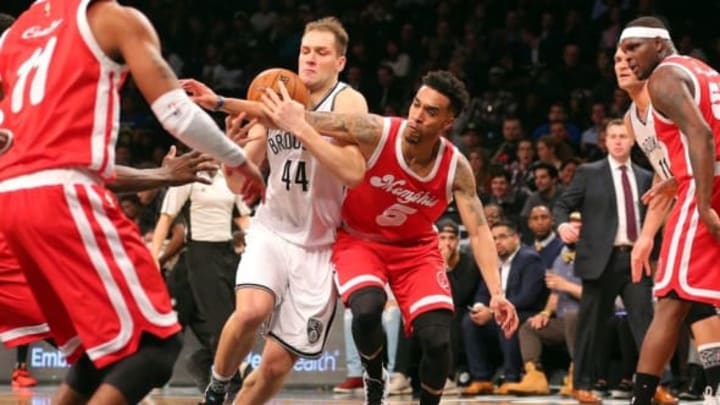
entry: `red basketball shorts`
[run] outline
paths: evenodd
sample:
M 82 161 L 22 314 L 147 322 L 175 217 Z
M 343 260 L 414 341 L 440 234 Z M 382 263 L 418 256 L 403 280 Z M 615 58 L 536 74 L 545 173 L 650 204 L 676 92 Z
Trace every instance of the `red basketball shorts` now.
M 71 363 L 84 353 L 101 369 L 136 352 L 143 332 L 162 338 L 169 337 L 181 329 L 172 310 L 166 286 L 155 262 L 133 225 L 123 214 L 114 196 L 96 183 L 92 176 L 73 170 L 49 170 L 0 182 L 0 232 L 6 235 L 10 249 L 19 262 L 29 285 L 54 337 L 69 337 L 61 348 Z
M 656 275 L 655 292 L 656 296 L 663 297 L 673 291 L 682 299 L 720 306 L 720 241 L 713 238 L 699 218 L 695 196 L 695 181 L 683 181 L 679 187 L 677 200 L 666 222 L 660 258 Z M 712 204 L 715 210 L 720 212 L 720 177 L 715 177 L 713 188 Z
M 406 333 L 410 334 L 413 320 L 420 314 L 437 309 L 454 310 L 450 286 L 445 270 L 445 263 L 440 253 L 437 240 L 410 246 L 400 246 L 360 239 L 351 235 L 344 231 L 339 231 L 337 240 L 333 249 L 333 261 L 336 271 L 336 282 L 343 301 L 347 307 L 349 298 L 355 291 L 372 286 L 383 288 L 388 284 L 394 294 L 403 317 Z
M 51 337 L 49 328 L 40 309 L 37 304 L 18 262 L 13 255 L 4 239 L 0 233 L 0 340 L 5 346 L 11 348 Z

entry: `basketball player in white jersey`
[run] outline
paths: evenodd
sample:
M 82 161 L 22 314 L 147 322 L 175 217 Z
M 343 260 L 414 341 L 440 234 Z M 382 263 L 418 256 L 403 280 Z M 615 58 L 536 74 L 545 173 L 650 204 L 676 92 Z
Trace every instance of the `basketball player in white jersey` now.
M 205 404 L 221 404 L 224 399 L 228 381 L 253 346 L 258 328 L 267 320 L 265 345 L 260 366 L 246 378 L 235 402 L 244 405 L 265 403 L 279 390 L 298 357 L 316 357 L 321 355 L 334 314 L 337 299 L 333 281 L 333 272 L 330 259 L 345 188 L 358 184 L 364 176 L 365 162 L 356 145 L 344 145 L 315 133 L 307 142 L 301 143 L 293 134 L 275 130 L 268 130 L 258 125 L 250 130 L 245 150 L 249 158 L 259 164 L 267 156 L 270 168 L 266 198 L 254 217 L 247 236 L 247 247 L 237 273 L 236 310 L 226 323 L 221 336 L 212 372 L 212 378 L 205 395 Z M 367 103 L 362 95 L 337 79 L 344 66 L 348 35 L 336 18 L 325 18 L 306 25 L 299 56 L 299 76 L 310 92 L 310 107 L 317 111 L 332 111 L 350 113 L 367 113 Z M 197 81 L 183 81 L 183 87 L 205 108 L 222 110 L 223 99 Z
M 662 226 L 673 204 L 675 195 L 674 187 L 675 183 L 670 165 L 666 147 L 656 136 L 653 115 L 650 111 L 650 101 L 645 80 L 638 80 L 629 67 L 627 55 L 618 47 L 614 59 L 616 77 L 620 88 L 627 92 L 633 102 L 624 117 L 626 126 L 638 145 L 647 157 L 655 172 L 654 187 L 643 196 L 643 201 L 649 205 L 641 232 L 633 247 L 631 258 L 632 280 L 637 283 L 642 279 L 643 271 L 649 276 L 653 275 L 649 260 L 653 248 L 655 236 Z M 685 321 L 690 327 L 696 339 L 705 344 L 713 344 L 717 339 L 705 331 L 720 330 L 720 320 L 713 305 L 693 303 Z M 655 402 L 662 403 L 670 402 L 667 394 L 664 402 L 658 396 L 662 390 L 657 390 L 657 384 L 663 371 L 664 364 L 658 361 L 651 373 L 646 368 L 644 373 L 654 377 L 645 389 L 635 393 L 636 397 L 648 396 L 654 392 Z M 669 358 L 675 350 L 674 345 L 666 345 L 664 354 L 653 353 L 653 357 Z M 711 386 L 717 386 L 720 381 L 707 381 Z

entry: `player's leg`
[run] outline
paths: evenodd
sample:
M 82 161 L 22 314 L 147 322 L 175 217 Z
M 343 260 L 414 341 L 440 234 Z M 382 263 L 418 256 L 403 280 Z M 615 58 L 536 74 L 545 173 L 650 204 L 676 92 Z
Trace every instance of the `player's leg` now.
M 384 289 L 377 286 L 368 286 L 354 292 L 350 297 L 348 303 L 353 314 L 352 327 L 353 336 L 366 372 L 368 377 L 379 380 L 383 378 L 383 349 L 385 345 L 386 339 L 382 324 L 382 316 L 386 301 L 386 295 Z
M 397 249 L 391 253 L 396 257 L 389 274 L 390 284 L 404 319 L 413 328 L 407 328 L 406 332 L 412 331 L 420 345 L 422 356 L 419 367 L 419 375 L 421 384 L 420 405 L 435 405 L 439 403 L 450 368 L 450 331 L 454 307 L 449 282 L 446 275 L 444 261 L 435 243 L 411 248 Z M 391 251 L 384 254 L 390 255 Z
M 270 316 L 276 303 L 277 297 L 281 297 L 287 286 L 287 277 L 285 264 L 287 244 L 257 223 L 247 236 L 248 247 L 238 267 L 236 277 L 235 309 L 225 323 L 220 336 L 214 360 L 210 381 L 205 393 L 205 402 L 211 404 L 223 402 L 233 376 L 254 345 L 258 329 Z
M 420 405 L 436 405 L 440 401 L 445 383 L 450 370 L 450 330 L 452 319 L 452 311 L 444 309 L 436 309 L 422 314 L 416 317 L 413 322 L 413 332 L 420 343 L 422 355 L 419 368 L 419 375 L 421 384 Z
M 101 384 L 90 399 L 88 404 L 137 404 L 154 388 L 164 386 L 172 376 L 173 366 L 182 346 L 182 342 L 179 335 L 168 338 L 162 339 L 146 334 L 142 339 L 140 348 L 132 355 L 123 359 L 112 365 L 101 370 L 102 380 Z
M 634 387 L 633 405 L 650 405 L 658 385 L 660 377 L 674 350 L 677 344 L 680 327 L 691 307 L 691 302 L 680 300 L 671 296 L 667 296 L 659 299 L 656 305 L 654 317 L 647 331 L 640 350 Z
M 267 336 L 260 366 L 245 381 L 235 403 L 245 405 L 263 404 L 279 391 L 299 356 L 314 358 L 321 355 L 335 314 L 337 298 L 330 259 L 331 248 L 307 250 L 297 246 L 289 245 L 285 247 L 287 254 L 288 286 L 280 300 L 281 302 L 267 326 Z
M 259 367 L 251 372 L 244 380 L 242 388 L 235 399 L 234 404 L 241 405 L 259 405 L 264 404 L 272 398 L 282 387 L 286 379 L 290 374 L 298 356 L 289 352 L 286 348 L 279 344 L 273 339 L 269 338 L 265 340 L 265 346 L 262 355 L 262 359 Z
M 351 329 L 366 375 L 370 379 L 380 383 L 384 382 L 383 361 L 383 349 L 385 342 L 385 336 L 382 325 L 382 316 L 387 298 L 384 289 L 387 282 L 386 262 L 384 262 L 380 253 L 382 246 L 376 243 L 357 239 L 343 232 L 339 232 L 337 240 L 334 246 L 332 259 L 335 265 L 338 288 L 345 306 L 350 308 L 353 316 Z M 386 261 L 393 257 L 384 257 Z

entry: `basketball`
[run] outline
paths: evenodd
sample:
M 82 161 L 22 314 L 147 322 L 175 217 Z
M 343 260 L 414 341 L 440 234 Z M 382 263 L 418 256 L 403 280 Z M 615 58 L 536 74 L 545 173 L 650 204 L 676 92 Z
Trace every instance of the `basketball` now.
M 247 95 L 247 99 L 253 101 L 259 101 L 262 95 L 268 87 L 272 88 L 277 94 L 280 94 L 280 89 L 278 83 L 282 81 L 291 97 L 302 104 L 308 106 L 309 94 L 307 89 L 300 79 L 297 74 L 289 70 L 280 68 L 271 68 L 260 73 L 253 79 L 248 88 Z

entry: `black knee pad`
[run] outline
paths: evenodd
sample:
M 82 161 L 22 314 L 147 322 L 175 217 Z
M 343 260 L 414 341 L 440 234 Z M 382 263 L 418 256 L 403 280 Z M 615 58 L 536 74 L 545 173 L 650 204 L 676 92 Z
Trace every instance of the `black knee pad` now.
M 368 287 L 357 291 L 349 297 L 348 303 L 353 315 L 353 324 L 363 325 L 371 322 L 375 322 L 382 319 L 382 315 L 387 299 L 385 292 L 382 288 L 376 287 Z
M 72 390 L 85 397 L 90 398 L 100 385 L 104 375 L 102 371 L 97 369 L 85 353 L 68 371 L 65 377 L 65 383 L 72 388 Z
M 420 378 L 422 383 L 433 389 L 442 389 L 449 372 L 450 364 L 450 331 L 452 319 L 452 313 L 448 310 L 435 310 L 420 315 L 413 321 L 413 331 L 420 344 L 423 355 L 420 366 Z
M 153 388 L 162 387 L 168 382 L 172 374 L 174 364 L 182 347 L 182 341 L 178 333 L 166 339 L 162 339 L 149 335 L 143 336 L 138 351 L 134 354 L 109 367 L 105 373 L 102 383 L 111 385 L 121 391 L 128 402 L 132 404 L 140 402 Z
M 713 316 L 717 316 L 717 312 L 715 307 L 711 305 L 707 304 L 693 303 L 690 308 L 685 320 L 686 324 L 689 326 L 698 321 L 700 321 Z
M 368 287 L 360 290 L 352 294 L 348 301 L 353 316 L 352 325 L 352 330 L 356 345 L 361 354 L 368 355 L 372 354 L 382 346 L 385 339 L 382 326 L 382 315 L 387 298 L 384 289 L 377 287 Z

